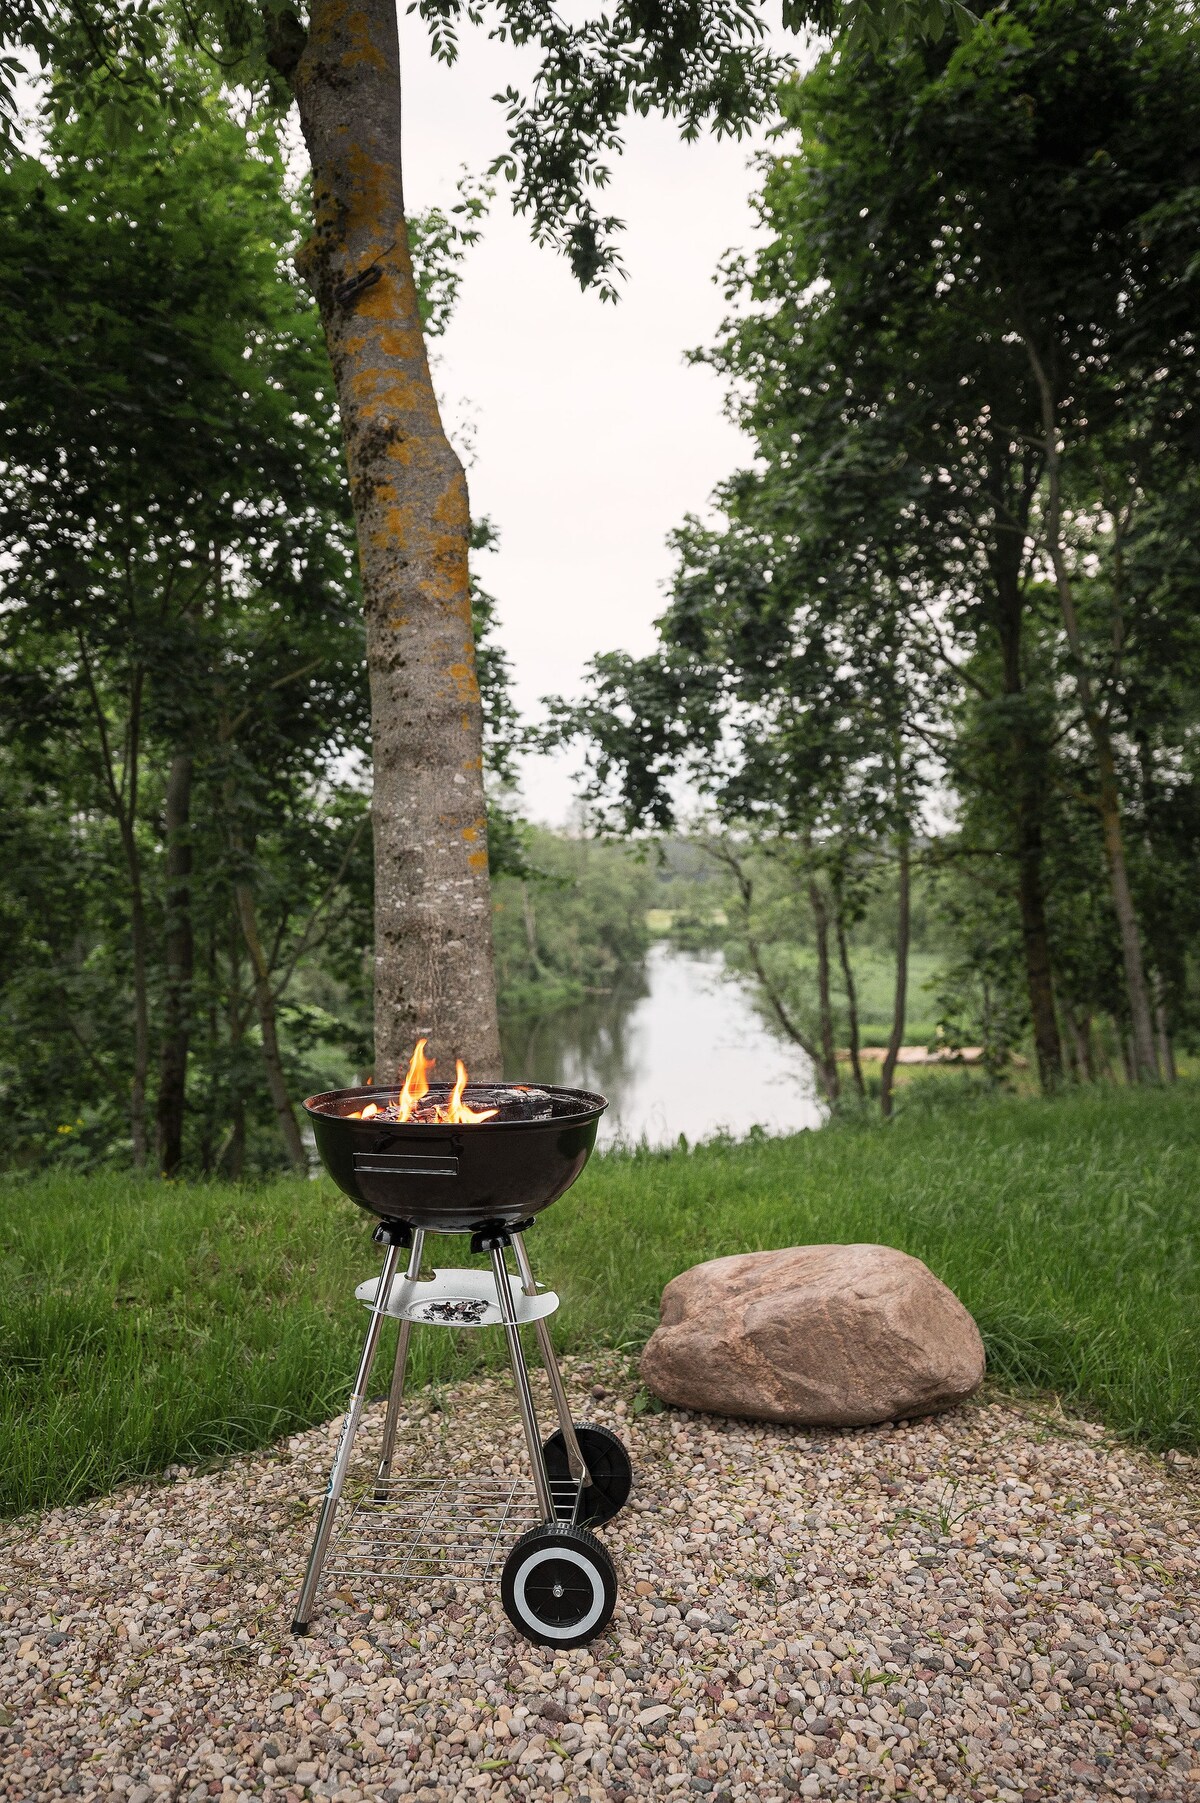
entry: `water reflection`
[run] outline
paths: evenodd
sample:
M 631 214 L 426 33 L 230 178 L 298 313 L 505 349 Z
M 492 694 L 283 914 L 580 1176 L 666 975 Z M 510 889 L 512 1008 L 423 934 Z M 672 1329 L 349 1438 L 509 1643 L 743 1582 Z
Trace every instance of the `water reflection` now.
M 600 1128 L 600 1143 L 672 1144 L 682 1132 L 693 1142 L 723 1130 L 740 1137 L 757 1125 L 774 1134 L 820 1125 L 822 1117 L 810 1062 L 799 1049 L 772 1034 L 758 1015 L 744 986 L 727 975 L 720 955 L 682 953 L 660 943 L 650 950 L 643 979 L 621 990 L 552 1015 L 505 1020 L 501 1027 L 507 1077 L 601 1091 L 611 1102 Z

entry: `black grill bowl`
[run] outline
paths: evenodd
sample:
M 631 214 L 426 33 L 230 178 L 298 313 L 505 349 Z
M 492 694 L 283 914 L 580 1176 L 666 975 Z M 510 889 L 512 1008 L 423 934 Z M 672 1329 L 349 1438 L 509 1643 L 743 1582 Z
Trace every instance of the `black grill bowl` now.
M 466 1104 L 479 1110 L 499 1104 L 503 1118 L 459 1127 L 347 1118 L 370 1101 L 384 1107 L 398 1098 L 401 1089 L 368 1086 L 313 1095 L 304 1102 L 323 1164 L 337 1185 L 358 1204 L 378 1217 L 436 1233 L 466 1233 L 493 1224 L 512 1226 L 554 1203 L 577 1180 L 595 1144 L 598 1122 L 608 1103 L 599 1095 L 573 1089 L 472 1084 L 465 1091 Z M 443 1103 L 450 1094 L 449 1085 L 432 1085 L 428 1100 Z M 533 1106 L 549 1118 L 518 1118 Z

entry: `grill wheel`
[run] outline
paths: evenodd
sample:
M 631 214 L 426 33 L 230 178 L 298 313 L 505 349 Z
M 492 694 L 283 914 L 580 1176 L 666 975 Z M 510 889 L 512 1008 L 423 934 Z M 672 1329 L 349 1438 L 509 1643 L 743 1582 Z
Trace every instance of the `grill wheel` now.
M 576 1433 L 592 1482 L 584 1488 L 580 1501 L 579 1520 L 585 1524 L 600 1525 L 612 1519 L 627 1502 L 632 1486 L 632 1468 L 630 1456 L 623 1442 L 606 1427 L 593 1424 L 576 1424 Z M 569 1479 L 570 1473 L 565 1442 L 561 1430 L 557 1430 L 543 1443 L 543 1454 L 550 1482 Z
M 611 1557 L 598 1539 L 586 1528 L 562 1523 L 536 1526 L 518 1539 L 505 1561 L 501 1582 L 501 1602 L 509 1619 L 523 1636 L 540 1645 L 568 1648 L 587 1644 L 607 1627 L 617 1598 L 617 1580 Z

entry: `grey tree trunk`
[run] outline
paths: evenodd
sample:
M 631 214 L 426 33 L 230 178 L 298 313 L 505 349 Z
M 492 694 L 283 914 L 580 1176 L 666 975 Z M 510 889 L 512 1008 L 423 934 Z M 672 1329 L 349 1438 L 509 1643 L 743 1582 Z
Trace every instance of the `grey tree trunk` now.
M 910 896 L 911 886 L 909 833 L 904 830 L 899 839 L 897 938 L 897 959 L 892 1026 L 881 1074 L 880 1104 L 883 1116 L 888 1118 L 892 1114 L 894 1074 L 905 1031 L 910 933 Z
M 191 1021 L 194 951 L 190 887 L 192 868 L 190 809 L 193 763 L 191 753 L 179 752 L 171 759 L 165 793 L 165 897 L 166 927 L 164 936 L 165 972 L 164 1018 L 156 1115 L 158 1166 L 163 1176 L 172 1176 L 182 1163 L 186 1102 L 186 1083 Z
M 276 1003 L 270 971 L 259 933 L 253 890 L 247 881 L 239 881 L 234 885 L 235 902 L 244 942 L 250 959 L 253 992 L 268 1088 L 289 1162 L 294 1170 L 304 1174 L 308 1169 L 308 1160 L 286 1081 L 278 1036 Z
M 296 261 L 319 303 L 336 384 L 355 515 L 365 602 L 374 768 L 376 1067 L 381 1080 L 393 1078 L 419 1036 L 427 1035 L 444 1071 L 461 1055 L 474 1078 L 496 1078 L 500 1068 L 482 757 L 482 722 L 467 573 L 469 510 L 464 470 L 444 431 L 430 374 L 410 255 L 402 188 L 399 48 L 394 0 L 313 0 L 306 32 L 291 14 L 277 24 L 272 59 L 292 84 L 313 171 L 313 233 Z
M 831 996 L 829 947 L 829 915 L 825 897 L 816 878 L 810 878 L 808 885 L 809 900 L 814 920 L 818 969 L 818 1007 L 821 1054 L 826 1091 L 831 1101 L 840 1099 L 840 1080 L 837 1063 Z
M 102 774 L 124 854 L 129 887 L 134 1039 L 134 1057 L 130 1088 L 130 1118 L 133 1166 L 140 1171 L 147 1161 L 147 1087 L 150 1059 L 149 985 L 148 974 L 149 947 L 140 849 L 137 838 L 142 709 L 146 673 L 139 666 L 132 674 L 120 772 L 108 724 L 105 708 L 93 671 L 90 654 L 82 632 L 76 632 L 81 664 L 96 725 Z
M 1062 458 L 1053 386 L 1032 341 L 1024 340 L 1041 397 L 1048 490 L 1046 517 L 1046 546 L 1051 562 L 1081 710 L 1094 751 L 1097 771 L 1097 797 L 1111 897 L 1121 943 L 1131 1029 L 1131 1081 L 1155 1081 L 1159 1076 L 1150 1001 L 1137 916 L 1129 881 L 1125 852 L 1120 794 L 1112 736 L 1090 678 L 1062 537 Z
M 1027 692 L 1023 649 L 1026 597 L 1021 575 L 1031 482 L 1023 485 L 1018 529 L 997 530 L 993 566 L 1003 687 L 1009 706 L 1010 723 L 1006 764 L 1016 863 L 1018 905 L 1027 988 L 1040 1087 L 1046 1094 L 1055 1091 L 1062 1079 L 1062 1047 L 1054 998 L 1043 876 L 1044 852 L 1043 822 L 1046 802 L 1048 754 L 1045 735 Z M 1005 517 L 1002 494 L 996 493 L 997 523 Z
M 855 1091 L 860 1098 L 865 1098 L 866 1090 L 861 1066 L 859 1021 L 858 1017 L 856 985 L 849 953 L 842 910 L 839 901 L 835 898 L 834 916 L 837 946 L 847 1000 L 848 1034 L 848 1048 Z

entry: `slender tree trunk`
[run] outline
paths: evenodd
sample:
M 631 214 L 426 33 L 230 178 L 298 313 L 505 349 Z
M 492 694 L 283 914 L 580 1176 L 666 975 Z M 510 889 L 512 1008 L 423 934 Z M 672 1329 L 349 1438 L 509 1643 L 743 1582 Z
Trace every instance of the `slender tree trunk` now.
M 164 1177 L 174 1175 L 182 1160 L 194 964 L 194 950 L 190 888 L 192 853 L 190 834 L 190 809 L 193 763 L 190 753 L 180 752 L 171 759 L 165 797 L 165 896 L 166 928 L 164 938 L 165 987 L 163 1035 L 160 1052 L 160 1073 L 157 1103 L 157 1152 L 159 1168 Z
M 1092 1032 L 1090 1016 L 1085 1015 L 1081 1023 L 1073 1010 L 1068 1009 L 1067 1014 L 1069 1027 L 1074 1041 L 1076 1062 L 1080 1079 L 1090 1082 L 1095 1080 L 1095 1069 L 1092 1046 Z
M 216 1160 L 217 1166 L 227 1157 L 229 1173 L 236 1181 L 241 1179 L 245 1167 L 246 1119 L 244 1093 L 239 1066 L 244 1038 L 245 1021 L 242 1009 L 241 958 L 243 942 L 236 902 L 230 919 L 228 1021 L 231 1063 L 235 1078 L 230 1120 L 225 1141 L 219 1151 Z
M 831 995 L 829 945 L 829 917 L 827 904 L 819 883 L 815 878 L 810 878 L 808 886 L 810 904 L 813 913 L 818 963 L 818 991 L 819 1025 L 822 1059 L 826 1075 L 826 1088 L 831 1100 L 836 1101 L 840 1095 L 840 1080 L 837 1064 Z
M 1165 1081 L 1175 1083 L 1177 1076 L 1166 1002 L 1166 988 L 1158 965 L 1152 965 L 1149 974 L 1152 999 L 1156 1052 L 1160 1074 Z M 1153 755 L 1148 734 L 1143 728 L 1135 733 L 1141 776 L 1143 824 L 1143 850 L 1149 864 L 1154 865 L 1154 845 L 1149 825 L 1155 814 L 1156 788 Z M 1123 637 L 1123 630 L 1118 619 L 1118 643 Z
M 1014 535 L 1004 535 L 996 545 L 995 572 L 1003 687 L 1012 716 L 1008 762 L 1011 775 L 1011 802 L 1016 855 L 1017 893 L 1027 991 L 1040 1087 L 1045 1093 L 1054 1092 L 1062 1080 L 1062 1047 L 1054 998 L 1043 880 L 1044 845 L 1043 832 L 1047 761 L 1044 740 L 1032 717 L 1022 658 L 1024 602 L 1020 571 L 1022 545 Z
M 203 965 L 206 990 L 206 1013 L 207 1053 L 209 1058 L 215 1060 L 219 1041 L 218 1004 L 219 993 L 217 979 L 218 965 L 215 921 L 210 916 L 205 937 L 204 961 Z M 214 1148 L 215 1123 L 211 1093 L 207 1098 L 201 1117 L 199 1137 L 200 1169 L 205 1176 L 211 1175 L 215 1167 Z
M 1131 1038 L 1135 1081 L 1154 1081 L 1159 1077 L 1148 988 L 1143 962 L 1139 929 L 1125 859 L 1119 791 L 1113 747 L 1106 725 L 1093 705 L 1089 724 L 1099 775 L 1099 808 L 1112 897 L 1121 941 L 1131 1019 Z
M 1128 877 L 1118 779 L 1112 738 L 1089 675 L 1071 578 L 1062 544 L 1062 466 L 1055 401 L 1048 375 L 1031 341 L 1026 337 L 1026 346 L 1041 398 L 1048 491 L 1046 517 L 1046 545 L 1051 561 L 1081 710 L 1093 746 L 1098 780 L 1097 798 L 1112 901 L 1120 935 L 1131 1024 L 1134 1081 L 1155 1081 L 1158 1075 L 1149 991 L 1145 972 L 1137 917 Z
M 1167 1013 L 1161 980 L 1155 972 L 1155 1008 L 1154 1015 L 1156 1040 L 1160 1073 L 1166 1081 L 1173 1083 L 1177 1080 L 1177 1075 Z
M 1040 799 L 1026 793 L 1017 803 L 1017 891 L 1026 977 L 1039 1082 L 1043 1093 L 1051 1093 L 1060 1086 L 1062 1075 L 1062 1044 L 1055 1007 L 1042 876 L 1043 853 Z
M 531 971 L 534 978 L 540 975 L 543 969 L 538 947 L 537 926 L 534 905 L 528 882 L 523 880 L 521 884 L 524 929 Z
M 376 1069 L 388 1078 L 405 1062 L 416 1037 L 427 1033 L 444 1067 L 461 1055 L 476 1078 L 498 1077 L 500 1069 L 482 759 L 482 727 L 467 572 L 469 513 L 464 470 L 445 433 L 430 375 L 411 262 L 402 193 L 399 55 L 395 0 L 312 0 L 306 33 L 291 13 L 277 15 L 272 60 L 291 82 L 313 168 L 314 231 L 297 260 L 319 303 L 338 393 L 364 585 L 374 760 Z
M 1132 1086 L 1137 1082 L 1135 1052 L 1132 1036 L 1124 1032 L 1119 1031 L 1119 1035 L 1125 1079 L 1127 1084 Z
M 860 1043 L 856 985 L 849 955 L 842 910 L 835 900 L 834 919 L 839 959 L 847 1000 L 848 1030 L 848 1047 L 853 1080 L 856 1092 L 860 1098 L 865 1098 L 866 1090 L 861 1066 Z
M 911 907 L 910 837 L 906 828 L 899 836 L 896 976 L 892 1026 L 881 1074 L 880 1102 L 882 1115 L 886 1118 L 892 1114 L 894 1073 L 904 1037 L 906 1019 Z
M 744 914 L 746 944 L 753 970 L 764 995 L 786 1036 L 804 1051 L 812 1063 L 819 1084 L 827 1099 L 833 1101 L 837 1099 L 837 1082 L 836 1061 L 830 1067 L 811 1038 L 791 1015 L 778 989 L 767 972 L 760 945 L 753 927 L 753 879 L 739 858 L 726 846 L 709 843 L 706 850 L 729 869 L 737 884 Z
M 1094 1067 L 1098 1076 L 1105 1081 L 1110 1083 L 1116 1081 L 1116 1072 L 1109 1049 L 1106 1034 L 1097 1033 L 1093 1021 L 1089 1035 L 1089 1042 L 1093 1047 Z M 1114 1022 L 1114 1029 L 1119 1044 L 1121 1037 L 1119 1027 Z
M 130 910 L 134 1021 L 134 1061 L 130 1093 L 130 1109 L 133 1164 L 139 1170 L 146 1166 L 148 1151 L 146 1100 L 150 1052 L 148 985 L 148 937 L 141 877 L 140 859 L 132 823 L 122 821 L 122 832 L 130 878 Z
M 148 979 L 148 942 L 140 852 L 137 841 L 140 757 L 140 727 L 145 674 L 139 667 L 132 675 L 120 777 L 105 710 L 83 632 L 76 633 L 82 667 L 96 725 L 104 781 L 119 832 L 129 882 L 134 1032 L 134 1059 L 130 1091 L 132 1159 L 135 1169 L 144 1169 L 147 1157 L 146 1097 L 150 1055 Z
M 259 933 L 253 889 L 243 879 L 234 885 L 235 900 L 243 938 L 250 960 L 255 1009 L 260 1032 L 263 1059 L 269 1091 L 289 1161 L 295 1171 L 307 1173 L 308 1160 L 287 1086 L 278 1039 L 276 1005 L 268 964 Z

